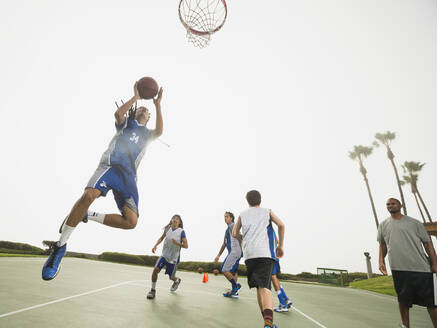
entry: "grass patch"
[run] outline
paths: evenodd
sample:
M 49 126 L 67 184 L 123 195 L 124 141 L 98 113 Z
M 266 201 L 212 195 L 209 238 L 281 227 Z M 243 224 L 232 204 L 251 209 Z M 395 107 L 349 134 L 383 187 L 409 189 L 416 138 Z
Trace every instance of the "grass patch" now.
M 42 255 L 28 254 L 24 254 L 8 253 L 0 253 L 0 257 L 45 257 Z
M 366 290 L 383 294 L 394 296 L 397 296 L 394 288 L 392 276 L 382 276 L 374 278 L 370 279 L 367 279 L 350 283 L 350 286 L 354 288 Z

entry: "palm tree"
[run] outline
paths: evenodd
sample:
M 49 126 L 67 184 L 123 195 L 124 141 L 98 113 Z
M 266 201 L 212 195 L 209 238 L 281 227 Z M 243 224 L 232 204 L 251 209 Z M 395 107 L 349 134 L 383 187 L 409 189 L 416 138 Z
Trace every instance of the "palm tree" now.
M 353 160 L 358 160 L 360 167 L 360 171 L 363 176 L 367 189 L 375 221 L 377 227 L 378 229 L 379 224 L 375 207 L 369 184 L 367 177 L 367 171 L 364 166 L 363 163 L 363 159 L 368 157 L 372 152 L 373 148 L 359 145 L 360 146 L 354 146 L 354 150 L 350 152 L 349 153 L 349 157 Z
M 387 156 L 391 163 L 394 170 L 397 183 L 400 194 L 402 205 L 403 203 L 403 211 L 405 215 L 407 215 L 407 211 L 406 204 L 403 193 L 401 180 L 400 180 L 397 168 L 394 161 L 394 157 L 395 157 L 390 147 L 390 145 L 391 141 L 395 139 L 396 136 L 394 132 L 387 131 L 386 133 L 376 133 L 375 138 L 385 146 L 387 151 Z M 376 146 L 379 146 L 378 142 L 375 141 L 373 144 Z
M 417 173 L 421 171 L 425 164 L 425 163 L 416 162 L 410 161 L 405 161 L 402 167 L 405 173 L 408 173 L 409 176 L 411 181 L 414 185 L 415 190 L 424 209 L 430 222 L 433 222 L 431 218 L 430 214 L 428 210 L 418 189 L 417 185 L 418 175 Z
M 402 185 L 407 184 L 407 183 L 411 185 L 411 191 L 415 197 L 416 203 L 420 212 L 423 222 L 426 223 L 424 215 L 417 197 L 417 182 L 418 176 L 417 174 L 413 174 L 410 176 L 403 176 L 404 180 L 402 181 L 401 182 Z

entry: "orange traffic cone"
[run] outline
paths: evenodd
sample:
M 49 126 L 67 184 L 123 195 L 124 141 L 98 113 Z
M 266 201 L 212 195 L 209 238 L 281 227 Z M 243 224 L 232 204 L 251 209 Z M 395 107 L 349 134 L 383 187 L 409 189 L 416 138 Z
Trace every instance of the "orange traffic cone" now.
M 207 281 L 206 274 L 204 274 L 203 278 L 202 283 L 206 283 Z
M 207 283 L 209 279 L 208 275 L 208 271 L 206 274 L 206 281 Z

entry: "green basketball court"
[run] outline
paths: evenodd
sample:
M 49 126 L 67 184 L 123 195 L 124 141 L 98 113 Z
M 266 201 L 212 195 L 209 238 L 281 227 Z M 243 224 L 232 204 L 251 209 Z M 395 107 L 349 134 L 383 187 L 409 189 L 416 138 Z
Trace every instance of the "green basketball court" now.
M 248 290 L 246 279 L 241 279 L 242 287 L 239 299 L 225 299 L 221 293 L 229 286 L 222 275 L 216 276 L 209 274 L 209 283 L 202 283 L 202 275 L 196 273 L 178 272 L 183 281 L 176 293 L 169 292 L 171 283 L 162 272 L 159 276 L 156 299 L 151 301 L 146 299 L 146 294 L 150 287 L 151 268 L 71 258 L 64 258 L 59 276 L 47 283 L 41 279 L 41 267 L 46 258 L 0 258 L 0 328 L 59 327 L 261 327 L 262 322 L 254 290 Z M 281 314 L 275 313 L 275 322 L 280 328 L 297 327 L 303 328 L 316 327 L 358 328 L 363 327 L 396 327 L 400 321 L 396 298 L 348 288 L 332 287 L 293 283 L 282 283 L 294 306 L 289 313 Z M 431 327 L 431 322 L 425 308 L 414 307 L 410 313 L 412 326 L 419 328 Z M 276 295 L 274 300 L 277 305 Z

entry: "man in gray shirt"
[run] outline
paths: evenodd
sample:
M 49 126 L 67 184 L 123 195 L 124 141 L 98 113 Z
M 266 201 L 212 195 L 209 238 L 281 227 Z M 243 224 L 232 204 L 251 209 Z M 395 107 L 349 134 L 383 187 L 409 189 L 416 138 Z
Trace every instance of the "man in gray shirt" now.
M 414 304 L 427 307 L 434 328 L 437 328 L 437 308 L 434 302 L 433 281 L 432 272 L 437 273 L 437 256 L 430 237 L 427 233 L 422 223 L 410 217 L 401 214 L 400 209 L 403 207 L 400 201 L 394 198 L 389 198 L 386 204 L 387 209 L 392 216 L 385 220 L 379 225 L 377 239 L 380 244 L 379 251 L 379 269 L 386 276 L 387 272 L 384 259 L 388 253 L 389 262 L 393 277 L 394 285 L 398 297 L 399 309 L 403 325 L 400 327 L 409 328 L 409 309 Z

